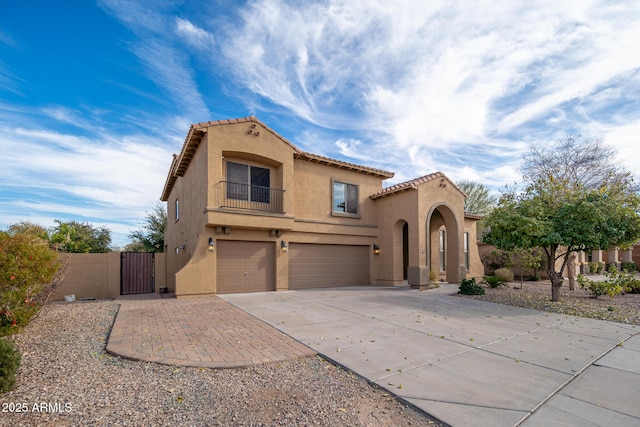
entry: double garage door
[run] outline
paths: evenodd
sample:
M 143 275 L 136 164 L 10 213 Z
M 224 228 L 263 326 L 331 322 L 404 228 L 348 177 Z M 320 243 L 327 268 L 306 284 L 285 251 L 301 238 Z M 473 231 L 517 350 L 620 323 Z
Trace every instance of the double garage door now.
M 291 243 L 287 255 L 289 259 L 289 289 L 303 289 L 328 287 L 366 285 L 370 284 L 369 275 L 369 246 L 302 244 Z M 219 294 L 267 291 L 275 290 L 275 255 L 276 245 L 272 242 L 218 241 L 218 264 L 217 287 Z
M 337 245 L 303 244 L 292 244 L 289 249 L 289 289 L 303 289 L 327 287 L 348 286 L 366 285 L 370 284 L 369 275 L 369 246 Z

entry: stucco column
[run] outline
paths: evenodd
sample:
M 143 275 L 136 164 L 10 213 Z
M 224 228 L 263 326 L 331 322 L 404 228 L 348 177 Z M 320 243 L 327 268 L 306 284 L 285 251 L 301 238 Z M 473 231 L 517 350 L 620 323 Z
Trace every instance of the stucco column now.
M 607 251 L 608 266 L 609 265 L 614 264 L 619 270 L 618 253 L 618 249 L 611 249 Z
M 580 274 L 584 274 L 589 273 L 589 268 L 587 262 L 587 257 L 585 251 L 581 251 L 576 253 L 577 257 L 576 258 L 576 262 L 578 271 Z
M 592 253 L 592 262 L 603 262 L 603 251 L 601 250 L 593 250 Z
M 622 262 L 626 263 L 629 262 L 633 262 L 633 250 L 631 249 L 626 249 L 628 250 L 623 250 L 621 255 L 622 261 Z

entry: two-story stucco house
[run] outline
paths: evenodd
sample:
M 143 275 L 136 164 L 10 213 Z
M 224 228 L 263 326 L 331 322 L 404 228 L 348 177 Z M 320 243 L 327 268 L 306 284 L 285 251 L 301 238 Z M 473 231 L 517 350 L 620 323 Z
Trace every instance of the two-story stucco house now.
M 179 297 L 221 293 L 300 289 L 317 287 L 369 285 L 429 284 L 431 270 L 437 279 L 455 283 L 467 277 L 480 277 L 483 272 L 476 243 L 476 216 L 465 214 L 463 207 L 465 196 L 445 175 L 439 172 L 383 189 L 383 181 L 392 177 L 394 173 L 319 156 L 302 151 L 254 117 L 194 124 L 190 128 L 180 154 L 174 156 L 161 198 L 167 202 L 168 220 L 165 238 L 167 285 Z

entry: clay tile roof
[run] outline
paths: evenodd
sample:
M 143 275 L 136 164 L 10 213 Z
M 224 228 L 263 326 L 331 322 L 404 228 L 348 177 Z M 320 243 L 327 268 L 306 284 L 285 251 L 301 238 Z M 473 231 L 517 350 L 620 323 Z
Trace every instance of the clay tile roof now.
M 485 217 L 483 215 L 475 214 L 467 212 L 465 212 L 464 215 L 465 218 L 473 219 L 477 220 L 481 220 Z
M 352 163 L 342 161 L 318 155 L 306 152 L 299 152 L 294 155 L 294 157 L 299 159 L 332 166 L 344 169 L 348 169 L 380 177 L 385 179 L 393 177 L 395 173 Z
M 437 179 L 445 180 L 456 189 L 466 196 L 463 191 L 442 172 L 438 171 L 438 172 L 433 173 L 388 187 L 370 197 L 374 200 L 395 194 L 405 191 L 417 189 L 419 185 Z

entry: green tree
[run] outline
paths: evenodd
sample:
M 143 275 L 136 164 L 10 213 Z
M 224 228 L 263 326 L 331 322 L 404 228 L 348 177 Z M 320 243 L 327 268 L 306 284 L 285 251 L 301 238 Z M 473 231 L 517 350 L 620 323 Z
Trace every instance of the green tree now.
M 612 166 L 613 152 L 607 148 L 603 148 L 600 140 L 571 137 L 560 141 L 546 149 L 532 148 L 530 156 L 525 158 L 525 188 L 520 194 L 512 190 L 502 195 L 497 207 L 485 220 L 489 230 L 484 241 L 504 250 L 542 248 L 547 259 L 547 270 L 552 286 L 552 301 L 558 301 L 565 271 L 571 252 L 613 247 L 622 247 L 635 243 L 640 237 L 640 201 L 629 173 Z M 555 156 L 564 157 L 567 151 L 572 154 L 566 162 L 557 162 Z M 542 158 L 533 159 L 534 154 Z M 546 164 L 554 164 L 552 169 Z M 599 151 L 603 155 L 595 156 Z
M 125 247 L 125 251 L 136 252 L 164 252 L 164 234 L 167 224 L 167 216 L 165 208 L 162 203 L 156 203 L 152 211 L 147 213 L 145 222 L 140 229 L 132 232 L 129 236 L 134 241 Z
M 488 188 L 482 184 L 468 180 L 462 180 L 455 184 L 467 195 L 464 204 L 464 211 L 470 213 L 480 215 L 488 215 L 497 204 L 497 197 L 491 194 Z
M 489 214 L 493 210 L 497 203 L 497 198 L 493 195 L 491 193 L 487 187 L 482 184 L 468 180 L 461 180 L 456 185 L 465 193 L 467 197 L 464 202 L 464 211 L 468 213 L 485 216 Z M 484 219 L 482 219 L 476 222 L 476 227 L 477 235 L 482 240 L 486 227 Z
M 66 222 L 55 219 L 57 225 L 52 228 L 50 239 L 53 246 L 59 251 L 71 253 L 105 253 L 111 251 L 111 231 L 104 226 L 100 227 L 95 227 L 85 222 L 72 221 Z
M 510 265 L 519 269 L 520 273 L 520 289 L 522 289 L 524 272 L 525 270 L 529 270 L 532 272 L 532 276 L 536 276 L 538 271 L 543 267 L 545 260 L 541 255 L 541 252 L 539 248 L 531 248 L 527 249 L 521 248 L 515 248 L 510 254 Z

